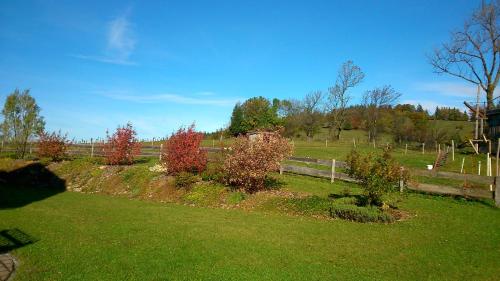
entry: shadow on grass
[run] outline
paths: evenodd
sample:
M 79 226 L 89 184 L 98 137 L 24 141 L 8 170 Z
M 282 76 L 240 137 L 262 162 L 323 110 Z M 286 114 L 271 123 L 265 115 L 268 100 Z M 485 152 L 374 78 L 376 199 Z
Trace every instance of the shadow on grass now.
M 7 229 L 0 231 L 0 253 L 4 253 L 15 249 L 23 247 L 27 245 L 32 244 L 38 241 L 40 239 L 35 238 L 16 228 L 11 229 Z
M 0 209 L 6 209 L 22 207 L 36 201 L 39 201 L 65 191 L 66 187 L 65 181 L 46 168 L 45 166 L 39 163 L 33 163 L 9 172 L 4 171 L 0 171 Z
M 281 188 L 285 185 L 285 182 L 275 177 L 266 177 L 265 180 L 265 189 L 270 190 L 277 190 Z
M 485 199 L 479 198 L 465 197 L 458 195 L 435 194 L 428 193 L 423 191 L 413 190 L 409 190 L 406 192 L 410 193 L 417 194 L 424 196 L 425 198 L 437 200 L 452 200 L 457 203 L 466 204 L 478 204 L 496 209 L 495 201 L 492 199 Z

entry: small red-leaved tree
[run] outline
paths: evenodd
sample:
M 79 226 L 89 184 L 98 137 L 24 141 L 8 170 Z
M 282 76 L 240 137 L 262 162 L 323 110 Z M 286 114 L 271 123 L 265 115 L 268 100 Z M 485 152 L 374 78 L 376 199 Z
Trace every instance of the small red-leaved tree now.
M 131 124 L 132 123 L 127 123 L 127 125 L 123 127 L 118 127 L 113 135 L 107 135 L 107 141 L 104 145 L 103 150 L 104 154 L 107 164 L 114 165 L 128 164 L 132 164 L 134 157 L 140 154 L 141 145 L 136 138 L 136 133 Z
M 38 149 L 37 153 L 38 157 L 46 157 L 50 158 L 54 161 L 60 160 L 67 156 L 67 151 L 72 142 L 67 139 L 67 135 L 62 135 L 60 131 L 58 132 L 54 132 L 50 133 L 46 132 L 42 132 L 39 136 L 38 145 Z
M 207 163 L 207 152 L 201 149 L 200 145 L 203 139 L 203 133 L 197 132 L 196 133 L 194 124 L 187 128 L 181 128 L 166 141 L 162 154 L 162 160 L 167 167 L 169 173 L 173 174 L 177 174 L 181 172 L 201 172 L 205 170 Z
M 280 162 L 291 155 L 293 148 L 289 142 L 278 133 L 264 133 L 254 138 L 238 137 L 230 147 L 231 152 L 225 161 L 223 169 L 226 175 L 228 183 L 242 188 L 248 192 L 254 192 L 265 188 L 265 179 L 269 172 L 278 170 L 280 166 Z

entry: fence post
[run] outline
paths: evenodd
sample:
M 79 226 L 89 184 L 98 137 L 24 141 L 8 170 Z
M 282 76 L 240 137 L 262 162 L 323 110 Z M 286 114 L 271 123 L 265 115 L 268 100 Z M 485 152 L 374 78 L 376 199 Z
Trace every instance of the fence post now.
M 481 173 L 481 161 L 478 161 L 478 175 L 482 174 Z
M 325 147 L 328 147 L 328 141 L 329 140 L 325 139 Z
M 407 153 L 408 145 L 406 142 L 405 147 L 405 156 Z
M 400 193 L 404 192 L 403 191 L 404 185 L 403 176 L 404 168 L 402 167 L 400 167 L 400 174 L 399 185 Z
M 331 183 L 335 182 L 334 181 L 335 176 L 335 172 L 336 160 L 334 159 L 332 159 L 331 175 Z
M 455 159 L 454 146 L 455 148 L 454 141 L 454 140 L 451 141 L 452 147 L 452 161 L 456 160 Z
M 496 206 L 500 208 L 500 177 L 498 176 L 496 176 L 495 179 L 495 185 L 494 198 Z
M 486 158 L 486 176 L 489 176 L 489 153 L 487 153 Z
M 422 143 L 422 154 L 425 154 L 425 143 Z
M 466 157 L 463 157 L 461 167 L 460 173 L 463 173 L 465 158 Z
M 281 176 L 283 173 L 283 166 L 280 162 L 279 172 Z
M 91 159 L 94 155 L 94 143 L 91 138 Z
M 355 138 L 353 138 L 353 143 L 355 149 L 356 147 L 356 143 Z
M 162 156 L 163 144 L 160 144 L 160 149 L 159 158 L 160 162 L 162 160 Z

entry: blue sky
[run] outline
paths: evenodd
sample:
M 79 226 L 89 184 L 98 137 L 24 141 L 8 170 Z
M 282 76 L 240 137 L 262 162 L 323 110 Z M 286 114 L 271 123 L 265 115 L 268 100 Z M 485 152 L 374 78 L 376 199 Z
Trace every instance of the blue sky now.
M 365 71 L 365 81 L 353 90 L 354 102 L 358 102 L 363 92 L 377 86 L 390 84 L 403 95 L 399 102 L 418 103 L 431 110 L 437 105 L 457 106 L 462 108 L 462 100 L 473 100 L 475 87 L 455 78 L 434 74 L 425 57 L 434 47 L 448 39 L 450 31 L 461 26 L 472 10 L 480 4 L 480 0 L 333 1 L 82 1 L 0 1 L 0 103 L 16 88 L 29 88 L 40 106 L 49 130 L 61 130 L 78 139 L 104 136 L 106 130 L 131 121 L 142 138 L 160 137 L 168 135 L 180 126 L 195 122 L 199 130 L 211 131 L 227 125 L 234 103 L 255 96 L 299 99 L 312 90 L 325 90 L 335 82 L 336 73 L 342 62 L 351 59 Z

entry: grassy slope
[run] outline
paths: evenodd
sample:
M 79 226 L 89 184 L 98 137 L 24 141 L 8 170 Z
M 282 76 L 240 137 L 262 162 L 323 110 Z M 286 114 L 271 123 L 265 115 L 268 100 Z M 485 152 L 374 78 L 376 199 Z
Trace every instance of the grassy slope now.
M 101 195 L 64 192 L 19 208 L 0 210 L 0 229 L 18 228 L 40 240 L 36 243 L 13 251 L 21 262 L 21 268 L 15 280 L 263 280 L 317 279 L 398 280 L 446 279 L 451 280 L 494 280 L 500 273 L 499 266 L 500 220 L 499 211 L 486 204 L 410 193 L 400 207 L 414 215 L 409 220 L 389 225 L 356 223 L 337 220 L 322 220 L 303 217 L 291 217 L 270 212 L 215 209 L 132 200 Z M 328 181 L 307 177 L 286 175 L 284 189 L 325 196 L 332 192 L 339 192 L 346 187 L 357 188 L 341 182 L 331 185 Z M 0 195 L 16 200 L 16 196 L 26 198 L 31 192 L 17 188 L 0 190 Z

